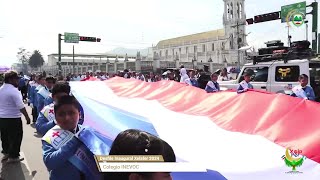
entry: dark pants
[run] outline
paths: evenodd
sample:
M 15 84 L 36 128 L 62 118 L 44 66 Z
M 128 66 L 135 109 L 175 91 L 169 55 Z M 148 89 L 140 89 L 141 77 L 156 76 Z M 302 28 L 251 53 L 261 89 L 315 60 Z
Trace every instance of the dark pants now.
M 21 86 L 23 87 L 19 87 L 19 89 L 21 92 L 23 99 L 23 100 L 27 99 L 27 94 L 28 90 L 27 86 Z
M 10 159 L 11 158 L 18 158 L 20 155 L 20 148 L 22 140 L 23 135 L 23 131 L 22 122 L 21 118 L 0 118 L 0 129 L 2 145 L 2 153 L 9 154 Z
M 37 111 L 37 107 L 33 107 L 32 110 L 33 122 L 36 122 L 38 115 Z

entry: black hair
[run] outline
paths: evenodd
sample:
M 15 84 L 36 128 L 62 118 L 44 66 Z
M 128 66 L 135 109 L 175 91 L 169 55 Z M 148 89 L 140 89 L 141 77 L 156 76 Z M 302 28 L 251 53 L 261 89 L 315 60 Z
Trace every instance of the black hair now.
M 58 109 L 62 107 L 60 106 L 67 105 L 72 105 L 78 109 L 79 112 L 80 110 L 80 104 L 74 96 L 72 96 L 66 95 L 68 96 L 63 96 L 59 98 L 59 100 L 55 103 L 54 108 L 54 112 L 57 112 Z
M 245 77 L 246 76 L 251 76 L 251 74 L 247 72 L 244 72 L 243 76 Z
M 5 83 L 9 83 L 10 80 L 15 79 L 19 79 L 19 76 L 17 72 L 15 71 L 11 71 L 13 70 L 6 72 L 4 75 L 4 81 Z
M 41 74 L 39 74 L 37 80 L 40 80 L 45 78 L 46 77 Z
M 215 76 L 219 76 L 219 73 L 215 72 L 211 74 L 211 77 Z
M 68 82 L 60 82 L 60 80 L 57 84 L 56 83 L 52 89 L 52 96 L 54 96 L 59 93 L 63 93 L 70 94 L 71 87 L 70 86 Z
M 56 79 L 52 76 L 48 76 L 48 78 L 47 76 L 45 80 L 48 82 L 48 81 L 52 81 L 54 84 L 56 81 Z
M 172 148 L 168 143 L 161 139 L 149 133 L 139 130 L 134 129 L 130 129 L 122 132 L 117 136 L 112 145 L 109 155 L 162 155 L 165 162 L 176 162 L 176 157 L 174 152 Z M 131 173 L 104 173 L 104 180 L 128 180 Z M 147 178 L 153 175 L 151 173 L 136 173 L 142 176 Z
M 306 79 L 304 78 L 308 79 L 309 78 L 308 75 L 304 74 L 302 74 L 299 76 L 299 80 Z

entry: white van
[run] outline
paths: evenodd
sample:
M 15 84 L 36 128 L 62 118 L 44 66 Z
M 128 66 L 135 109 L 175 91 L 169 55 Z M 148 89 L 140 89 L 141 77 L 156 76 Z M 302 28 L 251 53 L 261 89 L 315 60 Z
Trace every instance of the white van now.
M 316 95 L 316 99 L 319 99 L 320 95 L 319 87 L 320 85 L 320 61 L 317 60 L 299 59 L 295 60 L 289 60 L 288 62 L 280 61 L 282 60 L 277 61 L 263 62 L 255 64 L 251 63 L 245 65 L 242 69 L 239 75 L 236 80 L 230 81 L 221 81 L 219 82 L 221 89 L 237 89 L 238 85 L 243 79 L 243 74 L 246 70 L 251 69 L 255 72 L 251 83 L 255 89 L 269 91 L 267 92 L 282 93 L 289 94 L 293 86 L 299 85 L 298 79 L 299 75 L 304 74 L 309 75 L 309 83 L 313 88 Z

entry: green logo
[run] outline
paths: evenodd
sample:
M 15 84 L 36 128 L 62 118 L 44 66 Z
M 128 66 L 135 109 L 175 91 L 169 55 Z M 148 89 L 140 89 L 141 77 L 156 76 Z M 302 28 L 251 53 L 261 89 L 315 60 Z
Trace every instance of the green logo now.
M 306 157 L 301 154 L 302 152 L 302 150 L 295 150 L 287 148 L 285 153 L 286 154 L 282 156 L 282 158 L 287 166 L 293 169 L 290 171 L 286 173 L 303 173 L 296 170 L 298 169 L 295 168 L 302 166 L 306 158 Z
M 304 24 L 304 15 L 300 13 L 296 13 L 298 14 L 294 14 L 292 17 L 292 23 L 297 27 L 299 27 Z
M 303 25 L 304 23 L 305 15 L 302 13 L 298 11 L 294 10 L 293 10 L 289 12 L 286 17 L 286 21 L 289 27 L 291 27 L 290 23 L 291 25 L 291 23 L 297 27 L 299 27 Z

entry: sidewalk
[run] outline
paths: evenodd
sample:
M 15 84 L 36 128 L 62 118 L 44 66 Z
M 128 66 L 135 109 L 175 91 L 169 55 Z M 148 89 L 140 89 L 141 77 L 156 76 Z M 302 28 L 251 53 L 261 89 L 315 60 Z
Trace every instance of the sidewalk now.
M 32 177 L 35 175 L 36 171 L 30 172 L 28 164 L 25 156 L 23 152 L 21 152 L 21 158 L 25 158 L 24 160 L 19 163 L 9 163 L 3 162 L 0 164 L 1 168 L 1 169 L 0 176 L 1 174 L 0 180 L 31 180 L 35 179 Z M 3 156 L 3 154 L 1 154 L 0 157 L 1 159 Z

